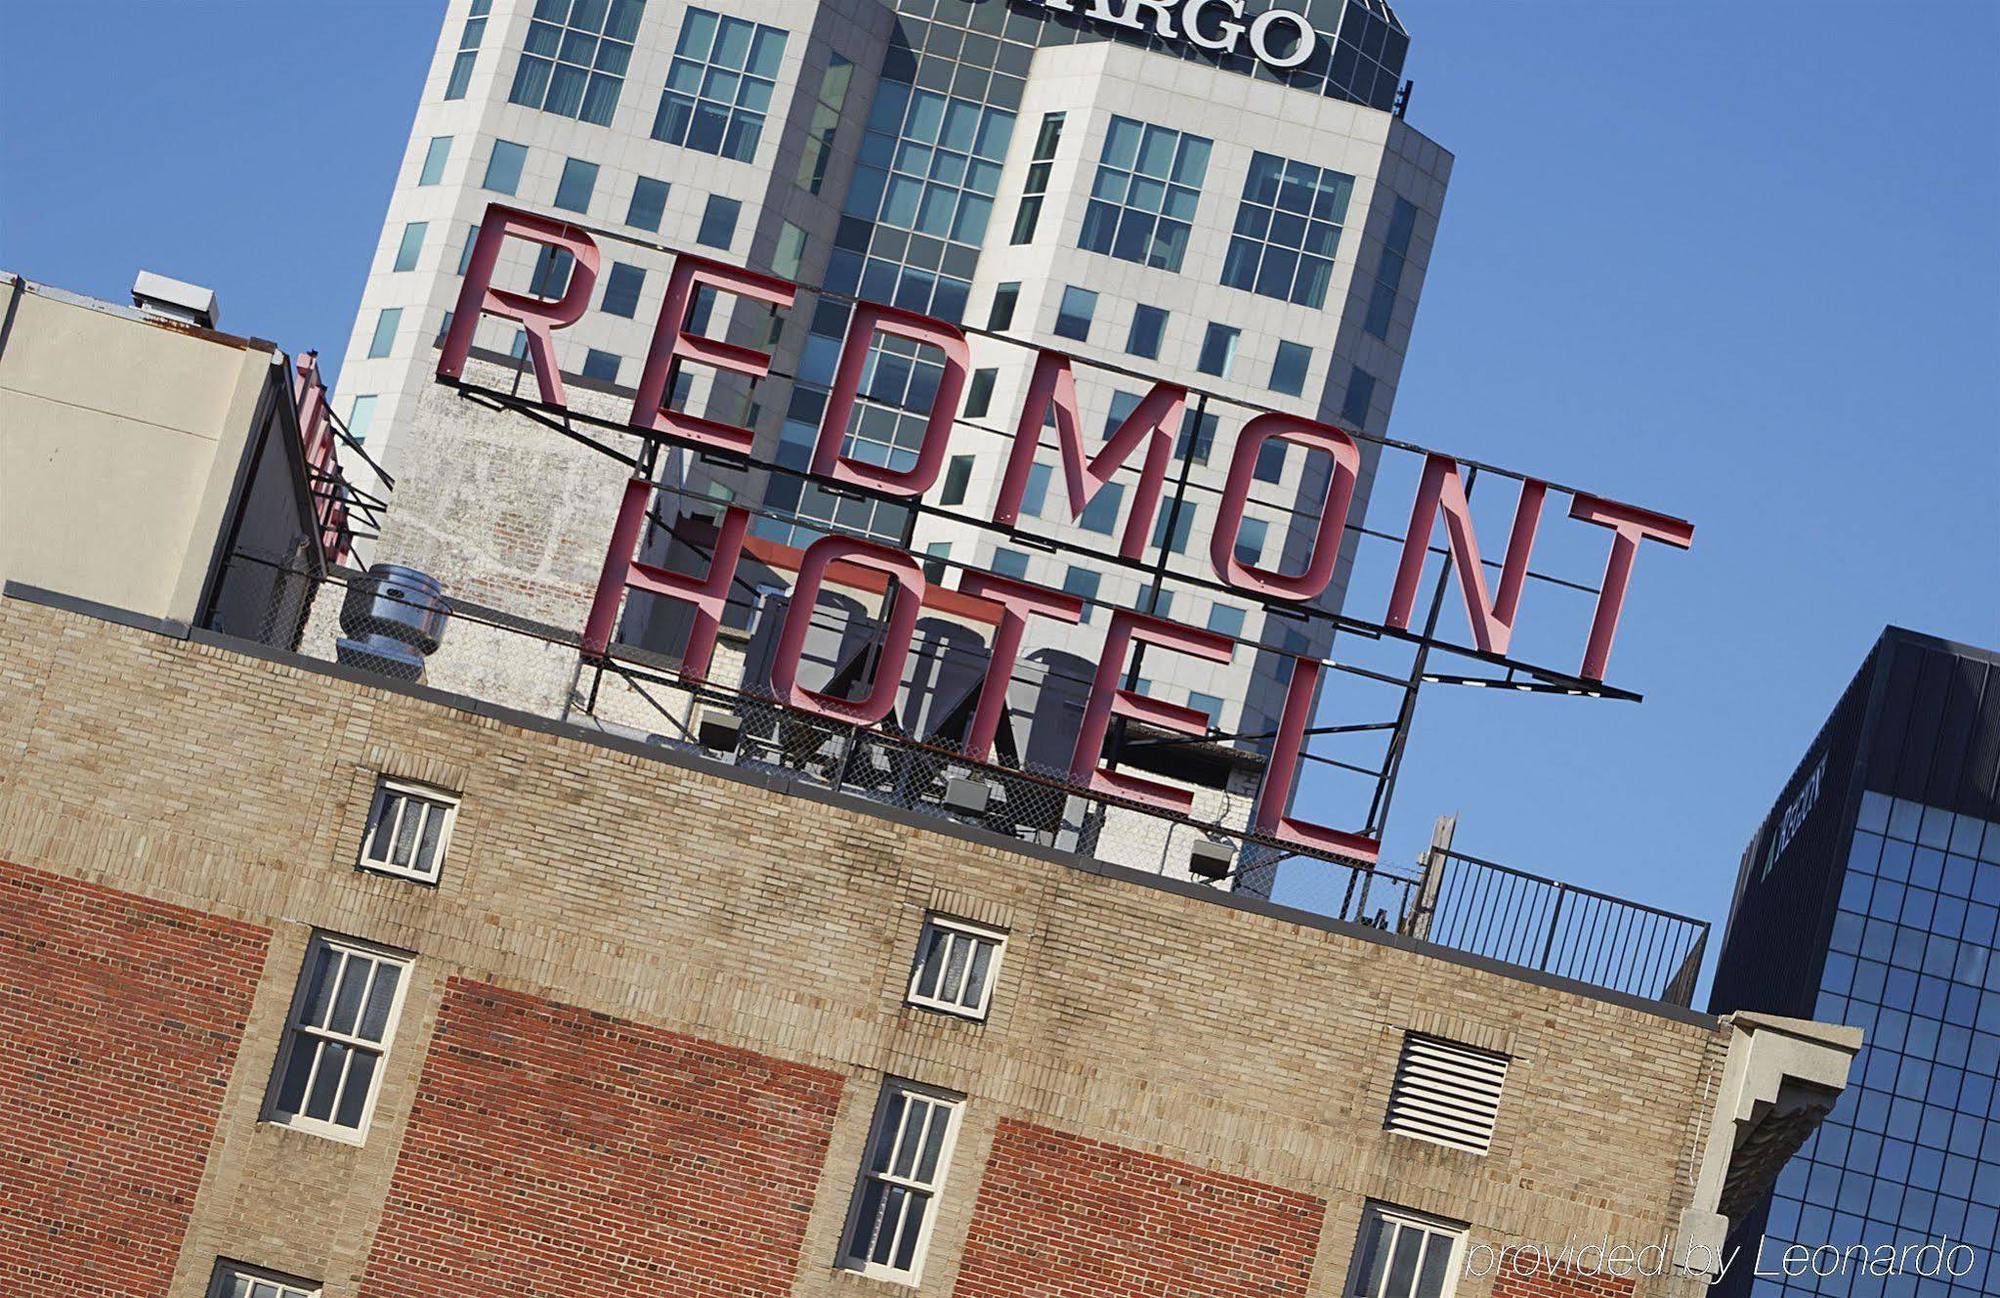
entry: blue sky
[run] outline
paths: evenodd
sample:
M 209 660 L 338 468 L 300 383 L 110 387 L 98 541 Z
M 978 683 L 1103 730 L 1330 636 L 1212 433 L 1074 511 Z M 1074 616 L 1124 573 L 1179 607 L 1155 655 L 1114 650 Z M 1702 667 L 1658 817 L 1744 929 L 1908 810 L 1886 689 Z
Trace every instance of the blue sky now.
M 1427 690 L 1399 791 L 1385 859 L 1408 863 L 1439 812 L 1459 811 L 1465 850 L 1721 921 L 1741 847 L 1883 623 L 2000 646 L 2000 81 L 2000 6 L 1985 0 L 1771 0 L 1738 4 L 1585 0 L 1406 0 L 1416 92 L 1409 119 L 1459 158 L 1391 431 L 1399 436 L 1686 516 L 1698 526 L 1692 552 L 1647 548 L 1613 662 L 1613 680 L 1647 694 L 1644 705 Z M 399 0 L 321 4 L 77 0 L 60 6 L 0 4 L 0 44 L 14 51 L 0 96 L 0 264 L 65 287 L 121 300 L 141 266 L 215 287 L 227 327 L 336 359 L 344 347 L 442 5 Z M 1400 527 L 1400 494 L 1374 518 Z

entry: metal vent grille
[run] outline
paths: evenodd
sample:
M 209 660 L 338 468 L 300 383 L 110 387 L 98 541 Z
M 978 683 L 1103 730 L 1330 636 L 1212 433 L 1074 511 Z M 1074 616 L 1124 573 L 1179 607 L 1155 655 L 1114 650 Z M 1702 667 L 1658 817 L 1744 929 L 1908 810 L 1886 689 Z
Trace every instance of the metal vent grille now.
M 1439 1038 L 1413 1033 L 1406 1035 L 1391 1094 L 1386 1125 L 1389 1131 L 1481 1154 L 1489 1150 L 1509 1061 L 1505 1056 Z

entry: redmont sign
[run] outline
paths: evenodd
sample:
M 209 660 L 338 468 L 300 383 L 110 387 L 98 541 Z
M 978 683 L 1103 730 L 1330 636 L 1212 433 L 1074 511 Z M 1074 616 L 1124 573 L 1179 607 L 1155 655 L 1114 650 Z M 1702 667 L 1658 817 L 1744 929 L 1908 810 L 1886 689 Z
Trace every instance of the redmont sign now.
M 1496 584 L 1489 586 L 1458 460 L 1399 446 L 1424 461 L 1393 583 L 1380 623 L 1345 623 L 1499 664 L 1582 690 L 1603 679 L 1639 549 L 1648 540 L 1686 549 L 1692 525 L 1646 509 L 1524 478 Z M 963 573 L 955 590 L 927 581 L 917 556 L 876 541 L 835 534 L 811 543 L 796 560 L 797 578 L 771 677 L 781 702 L 848 723 L 876 724 L 893 711 L 919 613 L 928 602 L 989 625 L 987 676 L 964 749 L 971 760 L 987 760 L 1003 715 L 1005 693 L 1030 619 L 1077 624 L 1084 613 L 1079 597 L 992 573 Z M 1297 616 L 1333 582 L 1363 462 L 1354 434 L 1290 413 L 1260 411 L 1237 429 L 1203 573 L 1171 575 L 1225 589 Z M 870 302 L 855 302 L 810 464 L 810 476 L 844 491 L 913 502 L 935 485 L 952 444 L 970 358 L 966 333 L 949 322 Z M 1137 472 L 1114 561 L 1138 564 L 1152 537 L 1189 390 L 1161 378 L 1094 452 L 1085 447 L 1071 355 L 1042 347 L 1035 354 L 990 524 L 1014 532 L 1034 455 L 1052 421 L 1066 507 L 1075 519 L 1120 471 Z M 552 218 L 495 205 L 486 212 L 438 364 L 440 379 L 459 381 L 482 314 L 519 322 L 544 405 L 566 411 L 568 394 L 553 359 L 552 333 L 580 320 L 592 300 L 601 258 L 592 234 Z M 760 380 L 772 370 L 766 351 L 688 331 L 690 309 L 700 289 L 786 310 L 802 291 L 790 281 L 682 252 L 673 265 L 627 426 L 647 438 L 739 458 L 752 454 L 753 430 L 665 407 L 677 376 L 687 363 Z M 1193 799 L 1187 790 L 1103 766 L 1104 742 L 1115 717 L 1197 737 L 1208 733 L 1205 713 L 1120 687 L 1130 652 L 1140 644 L 1219 664 L 1231 659 L 1232 638 L 1120 608 L 1113 612 L 1074 750 L 1069 778 L 1082 789 L 1187 815 Z M 706 575 L 685 575 L 642 563 L 636 554 L 656 484 L 638 475 L 626 484 L 583 639 L 585 655 L 605 657 L 628 590 L 687 604 L 694 614 L 681 675 L 705 680 L 752 514 L 739 503 L 724 511 Z M 1575 673 L 1507 659 L 1546 497 L 1567 493 L 1569 519 L 1608 534 L 1609 554 Z M 842 450 L 872 344 L 888 336 L 935 348 L 944 366 L 914 462 L 897 470 L 855 459 Z M 1288 814 L 1324 662 L 1294 655 L 1289 684 L 1250 830 L 1277 843 L 1373 862 L 1378 844 L 1368 835 L 1311 823 Z M 813 691 L 798 679 L 807 626 L 819 592 L 830 581 L 884 592 L 886 631 L 869 694 L 857 700 Z M 1310 553 L 1295 568 L 1247 563 L 1235 553 L 1261 447 L 1280 440 L 1326 460 L 1325 491 L 1299 506 L 1313 522 Z M 1456 645 L 1410 630 L 1431 538 L 1441 520 L 1473 644 Z M 575 259 L 569 285 L 558 300 L 491 287 L 498 253 L 509 238 L 568 251 Z
M 1169 41 L 1179 41 L 1213 53 L 1234 54 L 1242 47 L 1266 65 L 1282 69 L 1298 67 L 1310 59 L 1320 38 L 1303 14 L 1280 8 L 1266 8 L 1261 13 L 1247 14 L 1244 0 L 1038 0 L 1042 8 L 1153 34 Z

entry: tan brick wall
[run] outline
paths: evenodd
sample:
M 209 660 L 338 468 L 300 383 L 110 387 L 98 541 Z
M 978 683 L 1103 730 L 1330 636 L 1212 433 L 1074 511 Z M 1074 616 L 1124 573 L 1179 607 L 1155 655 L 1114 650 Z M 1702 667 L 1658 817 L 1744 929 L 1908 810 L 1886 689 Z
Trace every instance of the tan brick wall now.
M 997 1124 L 1015 1119 L 1327 1202 L 1310 1294 L 1338 1294 L 1365 1198 L 1472 1222 L 1474 1238 L 1500 1243 L 1584 1234 L 1656 1239 L 1686 1201 L 1690 1149 L 1723 1043 L 1717 1029 L 1443 960 L 1372 937 L 887 819 L 876 810 L 776 790 L 629 749 L 534 730 L 319 673 L 6 600 L 0 614 L 0 857 L 273 929 L 272 944 L 172 1292 L 194 1298 L 218 1253 L 326 1280 L 329 1298 L 352 1296 L 369 1254 L 448 977 L 475 980 L 833 1073 L 844 1087 L 799 1257 L 795 1294 L 911 1293 L 830 1268 L 881 1079 L 892 1074 L 970 1097 L 920 1294 L 951 1293 Z M 257 1121 L 305 943 L 315 927 L 413 951 L 418 961 L 366 1145 L 340 1144 Z M 1384 1133 L 1382 1119 L 1402 1033 L 1413 1028 L 1507 1051 L 1513 1058 L 1493 1151 L 1484 1158 Z M 902 996 L 923 915 L 932 906 L 1002 925 L 1011 935 L 989 1022 L 971 1023 L 904 1006 Z M 465 798 L 439 888 L 358 872 L 354 860 L 378 772 L 441 783 Z

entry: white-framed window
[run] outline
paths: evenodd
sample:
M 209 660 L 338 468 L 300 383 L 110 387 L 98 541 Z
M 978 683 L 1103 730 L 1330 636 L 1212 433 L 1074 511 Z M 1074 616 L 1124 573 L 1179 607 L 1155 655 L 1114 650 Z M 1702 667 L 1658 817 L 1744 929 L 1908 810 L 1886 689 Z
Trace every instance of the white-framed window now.
M 928 915 L 920 940 L 907 997 L 911 1004 L 979 1020 L 986 1017 L 1004 949 L 1005 933 L 949 917 Z
M 322 1288 L 318 1283 L 224 1260 L 217 1261 L 207 1298 L 321 1298 Z
M 359 1140 L 365 1133 L 409 979 L 410 959 L 351 939 L 317 933 L 310 944 L 280 1050 L 266 1113 L 267 1121 L 346 1140 Z
M 1461 1265 L 1465 1228 L 1385 1205 L 1370 1203 L 1365 1208 L 1348 1293 L 1351 1298 L 1448 1298 L 1454 1291 Z
M 359 864 L 364 868 L 435 884 L 440 877 L 459 803 L 458 797 L 437 789 L 384 776 L 379 779 L 363 837 Z
M 869 1276 L 916 1283 L 936 1217 L 936 1198 L 942 1189 L 964 1103 L 962 1098 L 893 1079 L 886 1082 L 876 1115 L 844 1237 L 842 1265 Z

